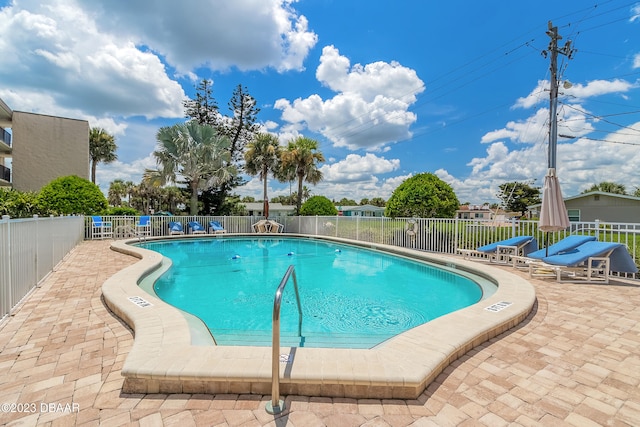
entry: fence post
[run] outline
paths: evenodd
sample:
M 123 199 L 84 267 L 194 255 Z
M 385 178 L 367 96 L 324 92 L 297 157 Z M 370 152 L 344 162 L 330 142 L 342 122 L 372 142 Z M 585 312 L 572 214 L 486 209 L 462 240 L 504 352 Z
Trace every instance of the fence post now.
M 33 217 L 35 224 L 35 239 L 34 260 L 35 278 L 36 282 L 33 286 L 38 286 L 39 278 L 39 249 L 41 244 L 40 239 L 38 215 L 34 213 Z
M 594 221 L 595 222 L 595 226 L 596 232 L 595 234 L 596 240 L 599 240 L 600 222 L 599 218 Z
M 12 314 L 14 303 L 13 299 L 12 284 L 11 257 L 11 224 L 9 215 L 2 215 L 2 221 L 6 223 L 6 247 L 4 251 L 5 255 L 5 263 L 6 269 L 5 273 L 6 283 L 6 288 L 8 291 L 8 309 L 7 313 L 10 317 Z

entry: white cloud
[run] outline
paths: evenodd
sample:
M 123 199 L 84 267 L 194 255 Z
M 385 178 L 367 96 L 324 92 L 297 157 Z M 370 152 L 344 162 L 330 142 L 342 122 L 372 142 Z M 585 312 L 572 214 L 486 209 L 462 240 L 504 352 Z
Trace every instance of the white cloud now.
M 640 68 L 640 53 L 639 53 L 634 56 L 633 64 L 633 68 Z
M 410 126 L 417 120 L 416 115 L 407 109 L 416 101 L 416 96 L 424 90 L 424 85 L 413 70 L 396 63 L 377 62 L 363 66 L 359 64 L 350 67 L 350 61 L 333 46 L 328 46 L 324 48 L 316 74 L 317 78 L 323 85 L 338 93 L 332 99 L 323 100 L 317 93 L 304 99 L 299 98 L 291 102 L 285 99 L 275 101 L 274 108 L 282 110 L 282 119 L 293 125 L 303 125 L 311 131 L 320 133 L 332 141 L 335 146 L 354 150 L 362 148 L 370 150 L 380 150 L 387 144 L 411 138 Z
M 637 84 L 631 83 L 621 79 L 615 79 L 610 81 L 604 80 L 594 80 L 589 82 L 585 85 L 577 83 L 573 84 L 568 88 L 561 87 L 558 96 L 559 99 L 584 99 L 614 93 L 625 93 L 638 86 Z M 538 81 L 537 86 L 525 97 L 518 98 L 513 108 L 530 108 L 542 102 L 549 103 L 549 92 L 550 82 L 546 80 Z
M 308 29 L 307 19 L 297 14 L 290 6 L 293 0 L 237 0 L 221 3 L 215 0 L 184 0 L 178 3 L 156 0 L 99 3 L 92 0 L 81 0 L 83 7 L 99 15 L 98 25 L 106 31 L 128 35 L 138 45 L 144 45 L 161 55 L 182 74 L 201 66 L 221 71 L 234 66 L 241 70 L 252 70 L 270 67 L 280 70 L 300 70 L 309 51 L 317 41 L 317 35 Z
M 148 118 L 161 117 L 176 117 L 182 115 L 182 101 L 186 95 L 179 84 L 168 77 L 164 66 L 156 55 L 139 50 L 125 34 L 108 33 L 100 32 L 96 25 L 96 16 L 80 8 L 72 2 L 60 3 L 56 2 L 42 3 L 25 1 L 0 10 L 0 20 L 4 23 L 0 29 L 0 56 L 4 58 L 0 63 L 0 80 L 20 95 L 11 105 L 16 109 L 58 115 L 62 111 L 76 109 L 83 112 L 82 117 L 93 116 L 98 117 L 110 115 L 127 116 L 142 115 Z M 47 102 L 43 104 L 33 102 L 36 97 L 48 97 Z
M 629 192 L 640 186 L 640 178 L 637 174 L 637 164 L 640 164 L 640 152 L 636 135 L 627 129 L 602 136 L 596 140 L 585 137 L 569 141 L 559 140 L 557 151 L 557 167 L 564 197 L 576 195 L 593 185 L 603 181 L 611 181 L 624 184 Z M 436 174 L 442 179 L 451 184 L 461 202 L 479 203 L 497 201 L 496 195 L 500 184 L 511 181 L 530 182 L 534 186 L 541 187 L 547 170 L 547 155 L 546 144 L 539 144 L 511 150 L 502 142 L 496 142 L 488 145 L 485 156 L 473 158 L 468 164 L 473 169 L 466 178 L 456 178 L 445 169 L 438 170 Z M 640 129 L 640 122 L 627 126 L 631 128 Z
M 323 195 L 337 201 L 343 197 L 359 201 L 364 198 L 382 197 L 388 199 L 399 184 L 411 175 L 380 179 L 377 175 L 392 173 L 400 167 L 399 159 L 387 159 L 369 153 L 365 155 L 349 154 L 346 158 L 330 165 L 324 165 L 320 168 L 325 178 L 317 185 L 306 184 L 313 195 Z M 243 186 L 238 188 L 236 192 L 242 196 L 251 196 L 261 200 L 263 191 L 262 182 L 257 178 L 252 178 Z M 279 195 L 289 195 L 289 185 L 280 183 L 270 177 L 268 184 L 269 199 Z M 297 182 L 293 182 L 293 192 L 297 191 Z
M 99 2 L 82 0 L 70 0 L 65 2 L 25 0 L 0 9 L 0 58 L 0 78 L 4 85 L 21 94 L 12 104 L 12 108 L 47 114 L 61 115 L 61 111 L 76 109 L 83 112 L 82 117 L 133 116 L 177 118 L 183 116 L 182 102 L 187 96 L 163 61 L 176 69 L 178 75 L 195 79 L 194 69 L 205 65 L 214 69 L 225 69 L 233 66 L 245 70 L 271 67 L 280 70 L 300 70 L 309 51 L 316 43 L 317 36 L 309 30 L 306 18 L 297 14 L 290 6 L 291 0 L 239 0 L 226 3 L 223 8 L 217 1 L 186 0 L 179 3 L 160 1 Z M 49 102 L 40 105 L 29 98 L 34 94 L 49 96 Z
M 637 20 L 640 20 L 640 4 L 635 4 L 631 9 L 631 16 L 629 20 L 631 22 L 633 22 Z
M 489 132 L 482 136 L 481 143 L 491 143 L 500 140 L 507 139 L 513 143 L 540 144 L 549 140 L 549 108 L 540 108 L 535 113 L 524 120 L 518 121 L 511 121 L 506 124 L 504 128 Z M 569 135 L 573 137 L 579 137 L 593 131 L 593 125 L 589 120 L 596 121 L 588 111 L 582 106 L 578 104 L 566 104 L 559 107 L 557 111 L 557 131 L 559 135 Z
M 320 169 L 323 174 L 323 181 L 329 184 L 344 183 L 353 182 L 363 180 L 372 180 L 374 175 L 388 173 L 398 169 L 400 165 L 400 159 L 386 159 L 382 157 L 378 157 L 370 153 L 368 153 L 363 156 L 355 154 L 349 154 L 341 161 L 328 165 L 323 165 Z
M 141 182 L 145 169 L 156 169 L 156 161 L 150 153 L 147 157 L 142 158 L 126 163 L 117 160 L 111 163 L 101 163 L 97 165 L 96 172 L 96 183 L 105 194 L 107 193 L 110 183 L 116 179 L 120 179 L 124 181 L 131 181 L 137 184 Z

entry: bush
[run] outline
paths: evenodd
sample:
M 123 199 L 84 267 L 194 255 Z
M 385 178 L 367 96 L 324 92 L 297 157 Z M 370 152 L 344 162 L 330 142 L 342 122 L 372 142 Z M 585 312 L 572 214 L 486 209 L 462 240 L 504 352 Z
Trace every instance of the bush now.
M 454 217 L 455 213 L 459 206 L 459 202 L 453 190 L 450 186 L 435 175 L 431 173 L 422 173 L 407 179 L 398 187 L 394 191 L 386 206 L 385 215 L 391 217 L 448 218 Z
M 50 212 L 46 209 L 44 209 L 39 205 L 37 193 L 31 192 L 22 192 L 15 190 L 0 190 L 0 216 L 8 215 L 13 218 L 23 218 L 32 217 L 33 215 L 48 216 Z
M 101 191 L 98 186 L 85 179 L 75 176 L 68 176 L 55 179 L 41 189 L 38 197 L 38 201 L 41 207 L 49 210 L 54 214 L 79 214 L 90 215 L 101 214 L 108 206 L 107 199 Z
M 104 215 L 123 216 L 136 216 L 141 215 L 139 211 L 133 208 L 129 207 L 109 207 L 104 213 Z
M 300 215 L 307 216 L 314 216 L 337 215 L 338 212 L 336 207 L 333 204 L 327 197 L 321 196 L 314 196 L 310 198 L 301 206 Z

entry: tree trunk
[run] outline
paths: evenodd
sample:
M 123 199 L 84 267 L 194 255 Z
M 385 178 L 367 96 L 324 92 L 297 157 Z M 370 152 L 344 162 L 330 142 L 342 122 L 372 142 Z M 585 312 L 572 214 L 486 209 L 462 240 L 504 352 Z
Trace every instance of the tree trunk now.
M 96 163 L 98 163 L 94 160 L 92 160 L 91 165 L 91 182 L 95 184 L 96 180 Z
M 263 181 L 263 215 L 267 216 L 267 205 L 268 201 L 267 196 L 267 175 L 268 171 L 266 169 L 264 166 L 262 175 Z
M 297 205 L 297 215 L 300 215 L 301 206 L 302 202 L 302 192 L 304 175 L 298 175 L 298 187 L 297 202 L 296 207 Z
M 197 215 L 198 209 L 198 180 L 193 180 L 190 185 L 191 189 L 190 206 L 190 215 Z

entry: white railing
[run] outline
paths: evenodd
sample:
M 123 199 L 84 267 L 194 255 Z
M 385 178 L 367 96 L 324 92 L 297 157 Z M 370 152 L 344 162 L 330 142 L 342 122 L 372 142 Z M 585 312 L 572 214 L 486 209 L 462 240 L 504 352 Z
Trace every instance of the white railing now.
M 596 236 L 598 240 L 624 243 L 636 262 L 640 266 L 640 223 L 574 222 L 568 230 L 549 234 L 538 231 L 538 221 L 515 221 L 497 223 L 489 221 L 446 219 L 322 216 L 306 217 L 283 216 L 272 218 L 285 225 L 284 232 L 314 235 L 323 235 L 412 248 L 436 253 L 455 254 L 458 249 L 473 249 L 485 244 L 519 235 L 534 235 L 540 244 L 553 243 L 570 234 L 588 234 Z M 83 238 L 91 239 L 91 217 L 76 216 L 20 219 L 0 218 L 0 320 L 4 319 L 11 311 Z M 210 221 L 218 221 L 230 233 L 253 233 L 252 225 L 264 217 L 252 216 L 151 216 L 151 235 L 156 236 L 168 235 L 170 221 L 180 221 L 186 234 L 188 221 L 198 220 L 207 229 Z M 138 221 L 140 217 L 128 216 L 104 216 L 103 220 L 112 222 L 115 237 L 132 237 L 127 234 Z
M 445 254 L 456 254 L 457 249 L 473 249 L 486 244 L 519 235 L 533 235 L 541 246 L 555 242 L 571 234 L 587 234 L 596 236 L 600 241 L 618 242 L 626 245 L 637 265 L 640 265 L 640 223 L 605 223 L 600 221 L 588 222 L 573 222 L 568 230 L 550 233 L 541 232 L 538 228 L 538 220 L 514 220 L 503 222 L 454 219 L 427 218 L 345 217 L 339 216 L 307 217 L 287 217 L 280 220 L 285 226 L 285 232 L 329 236 L 386 244 Z
M 413 248 L 426 251 L 447 254 L 456 254 L 458 249 L 473 249 L 486 244 L 518 235 L 533 235 L 542 247 L 548 242 L 553 243 L 571 234 L 590 234 L 596 236 L 599 240 L 623 243 L 627 246 L 636 263 L 640 265 L 640 223 L 572 222 L 571 227 L 564 231 L 545 233 L 538 230 L 538 220 L 488 221 L 434 218 L 401 218 L 346 216 L 280 216 L 271 218 L 284 225 L 284 232 L 311 235 L 322 235 Z M 188 231 L 187 223 L 195 220 L 208 229 L 209 221 L 218 221 L 230 233 L 253 233 L 252 225 L 264 217 L 257 216 L 151 216 L 151 236 L 163 236 L 169 234 L 168 222 L 177 221 L 182 223 L 186 235 Z M 123 234 L 139 221 L 139 217 L 127 216 L 104 216 L 104 220 L 112 222 L 115 237 L 132 237 Z M 85 238 L 91 239 L 91 218 L 87 217 L 85 225 Z
M 11 219 L 7 216 L 3 216 L 0 220 L 0 320 L 11 314 L 11 310 L 43 280 L 54 268 L 83 238 L 83 228 L 84 218 L 80 216 L 32 218 L 22 219 Z

